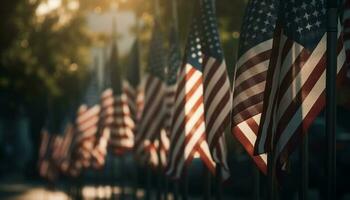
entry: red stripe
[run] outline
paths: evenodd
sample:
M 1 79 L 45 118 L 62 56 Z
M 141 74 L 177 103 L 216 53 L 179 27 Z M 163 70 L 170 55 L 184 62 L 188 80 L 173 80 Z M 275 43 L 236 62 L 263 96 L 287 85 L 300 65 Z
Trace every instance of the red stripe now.
M 269 59 L 270 59 L 271 51 L 271 49 L 269 49 L 253 57 L 248 60 L 243 64 L 240 66 L 236 73 L 236 77 L 238 77 L 243 73 L 256 65 Z
M 253 160 L 259 169 L 266 175 L 267 173 L 267 165 L 262 159 L 260 156 L 254 156 L 254 144 L 251 144 L 249 140 L 246 137 L 243 131 L 237 126 L 234 126 L 232 130 L 233 135 L 236 137 L 243 146 L 247 152 L 248 154 Z M 250 121 L 253 123 L 252 119 L 247 120 L 247 122 Z

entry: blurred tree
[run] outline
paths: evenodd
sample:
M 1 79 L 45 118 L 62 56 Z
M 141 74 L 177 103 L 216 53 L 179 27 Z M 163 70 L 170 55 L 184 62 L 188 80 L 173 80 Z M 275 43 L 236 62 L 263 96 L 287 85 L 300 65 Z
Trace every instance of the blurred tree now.
M 247 0 L 231 1 L 233 0 L 215 0 L 218 20 L 221 39 L 225 54 L 225 58 L 230 75 L 233 76 L 235 60 L 238 47 L 238 42 L 241 23 Z M 135 0 L 119 0 L 120 8 L 128 10 L 132 9 L 135 11 L 142 21 L 140 29 L 140 38 L 141 46 L 147 46 L 150 39 L 150 31 L 153 24 L 153 20 L 155 12 L 154 0 L 149 1 Z M 177 0 L 177 6 L 179 29 L 179 34 L 182 46 L 184 50 L 185 41 L 188 34 L 188 30 L 193 12 L 193 9 L 195 1 L 181 0 Z M 160 12 L 161 28 L 165 35 L 167 35 L 171 24 L 173 23 L 172 18 L 172 0 L 158 0 L 160 4 Z M 146 58 L 148 49 L 142 47 L 141 52 L 142 58 Z M 143 62 L 146 59 L 142 59 Z
M 36 9 L 44 1 L 38 0 L 14 0 L 2 2 L 0 14 L 0 26 L 1 30 L 0 35 L 0 117 L 16 119 L 22 113 L 29 117 L 32 137 L 33 147 L 38 147 L 39 134 L 44 122 L 47 109 L 48 100 L 53 101 L 58 108 L 66 109 L 73 102 L 79 97 L 81 83 L 85 80 L 88 62 L 89 49 L 91 36 L 85 27 L 85 22 L 83 13 L 79 10 L 73 7 L 68 2 L 63 1 L 61 6 L 45 14 L 39 14 Z M 37 149 L 34 149 L 34 155 L 37 155 Z M 35 158 L 32 164 L 35 164 Z

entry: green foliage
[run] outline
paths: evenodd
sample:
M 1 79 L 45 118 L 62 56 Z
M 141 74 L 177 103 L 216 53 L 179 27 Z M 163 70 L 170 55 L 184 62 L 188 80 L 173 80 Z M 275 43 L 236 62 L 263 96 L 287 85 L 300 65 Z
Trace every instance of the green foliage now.
M 216 0 L 218 22 L 221 39 L 225 54 L 226 61 L 228 69 L 230 75 L 233 76 L 234 67 L 238 46 L 238 40 L 241 23 L 247 0 L 239 0 L 235 1 L 229 0 Z M 155 1 L 127 0 L 127 5 L 125 9 L 135 9 L 143 23 L 142 29 L 138 32 L 140 32 L 141 47 L 147 47 L 141 49 L 143 68 L 145 64 L 144 62 L 148 54 L 147 46 L 150 39 L 150 34 L 153 23 L 153 19 L 155 15 Z M 184 0 L 177 0 L 177 16 L 179 31 L 179 35 L 183 51 L 184 49 L 187 35 L 188 35 L 189 28 L 195 4 L 197 0 L 192 1 Z M 157 0 L 160 4 L 160 12 L 161 28 L 164 33 L 165 39 L 167 39 L 168 32 L 173 21 L 172 12 L 172 0 Z
M 3 99 L 0 106 L 6 108 L 10 105 L 23 105 L 38 104 L 45 105 L 48 99 L 60 99 L 59 103 L 63 104 L 67 104 L 78 97 L 79 91 L 79 83 L 85 78 L 89 52 L 90 37 L 85 27 L 85 22 L 82 13 L 75 11 L 71 11 L 63 7 L 48 14 L 40 16 L 36 15 L 36 9 L 40 2 L 39 1 L 17 0 L 3 2 L 4 6 L 9 10 L 6 16 L 0 18 L 1 30 L 8 30 L 0 33 L 1 48 L 0 63 L 0 94 Z

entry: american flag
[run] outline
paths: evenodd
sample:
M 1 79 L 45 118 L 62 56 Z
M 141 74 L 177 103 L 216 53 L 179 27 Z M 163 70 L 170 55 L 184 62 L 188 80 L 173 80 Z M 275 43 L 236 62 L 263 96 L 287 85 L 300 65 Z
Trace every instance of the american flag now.
M 39 160 L 39 175 L 44 178 L 50 181 L 52 181 L 56 179 L 58 175 L 58 172 L 53 159 L 53 155 L 55 150 L 55 146 L 57 145 L 58 138 L 56 134 L 49 133 L 48 129 L 44 128 L 42 132 L 43 136 L 46 137 L 45 135 L 47 134 L 47 139 L 45 138 L 46 141 L 42 141 L 47 144 L 45 145 L 44 143 L 42 149 L 43 155 L 39 155 L 41 156 Z
M 166 112 L 165 125 L 168 134 L 170 134 L 170 129 L 173 111 L 173 106 L 175 98 L 177 78 L 178 73 L 181 65 L 181 58 L 180 47 L 178 39 L 178 36 L 174 26 L 171 27 L 171 28 L 169 44 L 170 45 L 169 49 L 169 53 L 167 66 L 166 71 L 166 92 L 164 100 L 165 112 Z
M 131 113 L 131 117 L 135 123 L 138 119 L 139 121 L 140 114 L 140 110 L 138 104 L 139 104 L 137 100 L 140 92 L 140 87 L 139 89 L 140 83 L 140 72 L 139 43 L 138 39 L 135 39 L 135 41 L 132 47 L 129 57 L 129 62 L 126 74 L 126 80 L 123 81 L 123 91 L 126 95 L 128 100 L 128 105 Z
M 105 80 L 110 80 L 110 83 L 107 83 L 106 87 L 109 92 L 107 96 L 109 98 L 103 98 L 102 103 L 103 104 L 107 114 L 111 120 L 107 120 L 105 125 L 106 129 L 110 129 L 111 139 L 110 137 L 109 144 L 110 148 L 114 154 L 122 154 L 133 147 L 133 132 L 134 122 L 131 117 L 131 114 L 127 100 L 127 96 L 124 91 L 122 85 L 122 80 L 120 66 L 118 62 L 118 58 L 116 42 L 113 42 L 110 60 L 107 66 L 105 76 Z M 110 74 L 108 71 L 109 68 Z
M 271 58 L 268 70 L 263 109 L 257 142 L 255 146 L 257 153 L 262 153 L 273 150 L 275 154 L 275 159 L 274 161 L 277 165 L 277 170 L 280 170 L 299 141 L 300 141 L 310 125 L 324 107 L 325 103 L 326 49 L 327 51 L 326 38 L 327 14 L 325 1 L 321 0 L 304 1 L 300 0 L 292 0 L 288 1 L 281 1 L 278 9 L 280 12 L 275 32 Z M 345 54 L 343 46 L 342 35 L 340 30 L 338 37 L 337 57 L 338 61 L 337 71 L 339 76 L 344 68 L 345 60 Z
M 48 169 L 48 158 L 49 152 L 48 154 L 50 142 L 51 139 L 49 138 L 51 137 L 46 128 L 44 128 L 41 133 L 41 141 L 39 149 L 38 165 L 39 171 L 40 176 L 44 177 L 47 173 Z
M 346 82 L 343 87 L 342 89 L 341 87 L 342 92 L 339 93 L 339 103 L 344 107 L 350 110 L 350 100 L 349 96 L 350 84 L 350 67 L 349 69 L 350 63 L 350 1 L 348 0 L 344 0 L 344 4 L 342 4 L 343 12 L 343 22 L 344 40 L 344 44 L 346 55 L 346 63 L 347 71 L 346 78 Z
M 226 180 L 229 176 L 229 170 L 226 159 L 227 155 L 225 133 L 225 129 L 230 126 L 230 122 L 232 103 L 230 84 L 222 49 L 221 48 L 216 17 L 216 13 L 214 8 L 214 4 L 212 0 L 201 0 L 201 34 L 199 38 L 202 51 L 202 57 L 204 100 L 204 104 L 207 140 L 210 148 L 212 157 L 221 169 L 222 178 Z
M 57 155 L 58 145 L 58 144 L 62 138 L 56 134 L 58 131 L 58 116 L 58 111 L 57 107 L 52 107 L 51 103 L 53 102 L 51 101 L 49 106 L 49 110 L 46 122 L 42 130 L 42 142 L 39 153 L 39 172 L 40 176 L 50 181 L 52 181 L 56 179 L 58 175 L 58 171 L 56 165 L 55 159 L 55 155 Z
M 344 44 L 346 52 L 346 61 L 348 66 L 350 63 L 350 2 L 349 0 L 345 0 L 344 3 L 343 10 L 344 8 L 343 17 L 343 21 L 344 39 Z M 350 73 L 347 73 L 348 77 L 350 78 Z
M 270 60 L 273 40 L 273 33 L 275 28 L 278 12 L 277 8 L 279 0 L 250 0 L 247 6 L 244 18 L 241 32 L 239 45 L 238 60 L 236 64 L 236 69 L 233 94 L 232 132 L 255 162 L 258 167 L 263 173 L 267 174 L 267 158 L 266 154 L 254 156 L 254 147 L 257 137 L 262 109 L 266 80 L 266 76 Z
M 105 164 L 106 160 L 105 160 L 107 153 L 108 142 L 110 137 L 110 131 L 106 130 L 108 129 L 103 129 L 99 136 L 97 140 L 94 148 L 92 152 L 92 167 L 95 169 L 100 169 L 105 166 Z
M 78 162 L 82 162 L 84 167 L 89 167 L 91 163 L 91 153 L 94 147 L 99 126 L 100 113 L 99 96 L 99 89 L 98 85 L 96 69 L 91 71 L 89 83 L 83 98 L 81 105 L 78 110 L 76 121 L 77 132 L 78 130 L 76 141 L 78 147 L 77 148 L 79 160 Z
M 160 158 L 162 166 L 166 167 L 168 161 L 168 157 L 167 157 L 170 146 L 170 140 L 169 140 L 171 132 L 170 128 L 174 109 L 173 109 L 175 97 L 176 89 L 176 85 L 177 75 L 181 65 L 181 60 L 180 47 L 176 30 L 174 26 L 172 26 L 171 29 L 169 41 L 169 45 L 170 45 L 168 58 L 167 62 L 166 73 L 166 84 L 164 100 L 164 104 L 165 120 L 164 124 L 165 128 L 165 131 L 161 133 L 160 148 Z
M 165 89 L 164 78 L 165 58 L 164 53 L 162 36 L 160 31 L 160 27 L 157 21 L 156 21 L 153 29 L 153 33 L 150 45 L 149 59 L 148 63 L 147 74 L 145 75 L 144 86 L 144 108 L 138 125 L 135 144 L 136 155 L 143 161 L 147 160 L 150 155 L 150 151 L 155 151 L 150 146 L 154 145 L 153 143 L 155 139 L 159 138 L 161 131 L 164 127 L 164 113 L 163 109 Z
M 208 168 L 213 172 L 215 172 L 215 163 L 211 157 L 208 144 L 206 140 L 206 130 L 205 123 L 203 81 L 203 57 L 201 29 L 201 17 L 200 13 L 196 13 L 192 22 L 187 44 L 184 62 L 180 69 L 179 76 L 177 82 L 177 88 L 175 96 L 174 110 L 171 127 L 170 141 L 172 141 L 169 153 L 169 160 L 167 168 L 167 174 L 174 178 L 179 178 L 183 172 L 186 164 L 190 163 L 193 159 L 195 154 L 198 153 Z
M 72 147 L 74 143 L 75 129 L 73 123 L 69 122 L 68 122 L 65 127 L 63 139 L 60 151 L 62 151 L 60 153 L 61 157 L 59 161 L 59 166 L 60 170 L 64 173 L 67 173 L 69 168 L 70 163 L 71 161 Z

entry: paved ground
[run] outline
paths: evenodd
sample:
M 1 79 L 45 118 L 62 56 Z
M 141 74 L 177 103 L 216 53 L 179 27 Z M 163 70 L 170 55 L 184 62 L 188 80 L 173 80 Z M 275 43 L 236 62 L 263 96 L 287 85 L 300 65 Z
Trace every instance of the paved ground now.
M 79 199 L 72 189 L 76 188 L 65 184 L 61 183 L 53 189 L 49 189 L 45 187 L 44 183 L 40 182 L 28 181 L 12 180 L 0 181 L 0 199 L 3 200 L 72 200 Z M 131 187 L 126 187 L 124 191 L 125 193 L 125 198 L 121 198 L 121 194 L 122 192 L 121 188 L 117 186 L 113 187 L 109 186 L 98 186 L 88 185 L 81 188 L 82 199 L 87 200 L 93 199 L 94 200 L 105 200 L 109 199 L 124 200 L 133 200 L 133 191 Z M 142 188 L 138 188 L 137 196 L 137 200 L 144 200 L 145 192 Z M 311 191 L 309 198 L 313 200 L 319 199 L 318 195 Z M 243 200 L 243 198 L 228 196 L 223 197 L 224 200 L 232 199 Z M 199 200 L 204 198 L 199 196 L 187 198 L 190 200 Z M 168 200 L 173 200 L 173 196 L 169 193 Z M 349 200 L 350 196 L 347 196 L 341 200 Z M 153 191 L 152 200 L 155 199 L 155 191 Z

